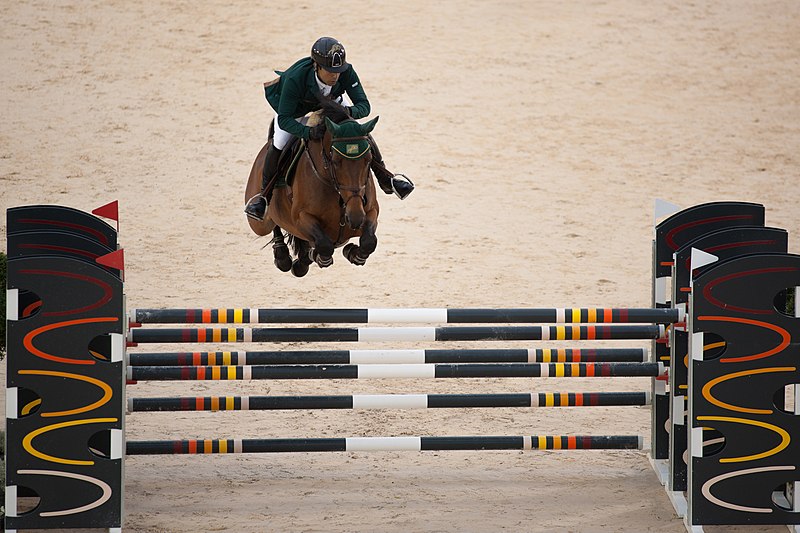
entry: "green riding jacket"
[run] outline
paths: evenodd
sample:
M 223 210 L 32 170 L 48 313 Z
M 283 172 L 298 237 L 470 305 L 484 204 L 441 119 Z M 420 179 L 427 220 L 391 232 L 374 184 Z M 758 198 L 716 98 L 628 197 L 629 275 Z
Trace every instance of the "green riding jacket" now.
M 264 84 L 266 99 L 278 115 L 278 125 L 285 131 L 308 141 L 310 128 L 294 120 L 321 108 L 315 94 L 319 92 L 313 62 L 310 56 L 297 61 L 284 72 L 275 71 L 280 77 Z M 369 115 L 371 108 L 358 76 L 351 65 L 341 73 L 337 82 L 332 88 L 330 98 L 337 98 L 346 92 L 354 106 L 349 108 L 352 118 L 359 119 Z

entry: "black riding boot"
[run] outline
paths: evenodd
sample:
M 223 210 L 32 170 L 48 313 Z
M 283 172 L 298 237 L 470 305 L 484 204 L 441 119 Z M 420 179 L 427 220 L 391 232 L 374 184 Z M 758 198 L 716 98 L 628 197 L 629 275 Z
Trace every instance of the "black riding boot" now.
M 267 198 L 272 188 L 277 171 L 277 164 L 282 151 L 274 147 L 271 143 L 265 156 L 262 177 L 262 190 L 260 194 L 256 195 L 248 201 L 244 211 L 248 217 L 261 221 L 265 217 L 267 209 Z
M 369 134 L 369 139 L 372 151 L 372 159 L 371 168 L 376 177 L 379 187 L 387 194 L 396 194 L 401 200 L 406 198 L 414 190 L 414 186 L 410 179 L 402 174 L 394 174 L 386 168 L 380 151 L 373 137 Z

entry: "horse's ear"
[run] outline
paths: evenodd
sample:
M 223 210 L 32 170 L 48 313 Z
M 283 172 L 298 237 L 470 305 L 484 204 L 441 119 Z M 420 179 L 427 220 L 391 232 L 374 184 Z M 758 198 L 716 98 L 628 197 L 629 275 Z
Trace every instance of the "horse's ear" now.
M 374 128 L 377 123 L 379 116 L 361 125 L 362 133 L 365 135 L 369 134 Z
M 339 130 L 339 125 L 335 123 L 327 117 L 325 117 L 325 121 L 327 130 L 331 132 L 334 137 L 338 135 L 337 134 Z

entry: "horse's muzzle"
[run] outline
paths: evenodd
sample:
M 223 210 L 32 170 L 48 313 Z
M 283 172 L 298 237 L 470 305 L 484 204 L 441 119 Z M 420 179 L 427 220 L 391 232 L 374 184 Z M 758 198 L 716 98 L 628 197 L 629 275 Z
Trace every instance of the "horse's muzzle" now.
M 345 204 L 345 222 L 351 229 L 356 230 L 360 229 L 363 225 L 366 219 L 366 214 L 364 209 L 365 199 L 364 197 L 357 195 L 352 195 Z

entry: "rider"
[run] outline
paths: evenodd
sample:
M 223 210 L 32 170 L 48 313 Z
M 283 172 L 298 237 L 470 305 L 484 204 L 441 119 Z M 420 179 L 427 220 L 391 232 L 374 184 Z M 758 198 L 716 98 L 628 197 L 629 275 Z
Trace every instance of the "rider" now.
M 274 129 L 273 139 L 266 153 L 262 181 L 262 192 L 249 200 L 245 208 L 247 216 L 262 221 L 266 213 L 268 196 L 274 182 L 279 156 L 293 136 L 306 140 L 319 140 L 324 134 L 324 125 L 312 127 L 305 126 L 309 113 L 321 109 L 321 105 L 316 95 L 321 94 L 343 104 L 350 103 L 343 100 L 343 93 L 347 94 L 353 105 L 344 108 L 353 119 L 365 118 L 370 112 L 370 105 L 355 69 L 345 59 L 345 47 L 332 37 L 321 37 L 313 44 L 310 57 L 300 59 L 284 72 L 276 71 L 278 78 L 265 84 L 265 96 L 276 113 L 273 123 Z M 373 161 L 371 167 L 382 190 L 387 194 L 395 194 L 402 200 L 414 190 L 414 184 L 402 174 L 394 174 L 387 170 L 374 140 L 370 137 Z

